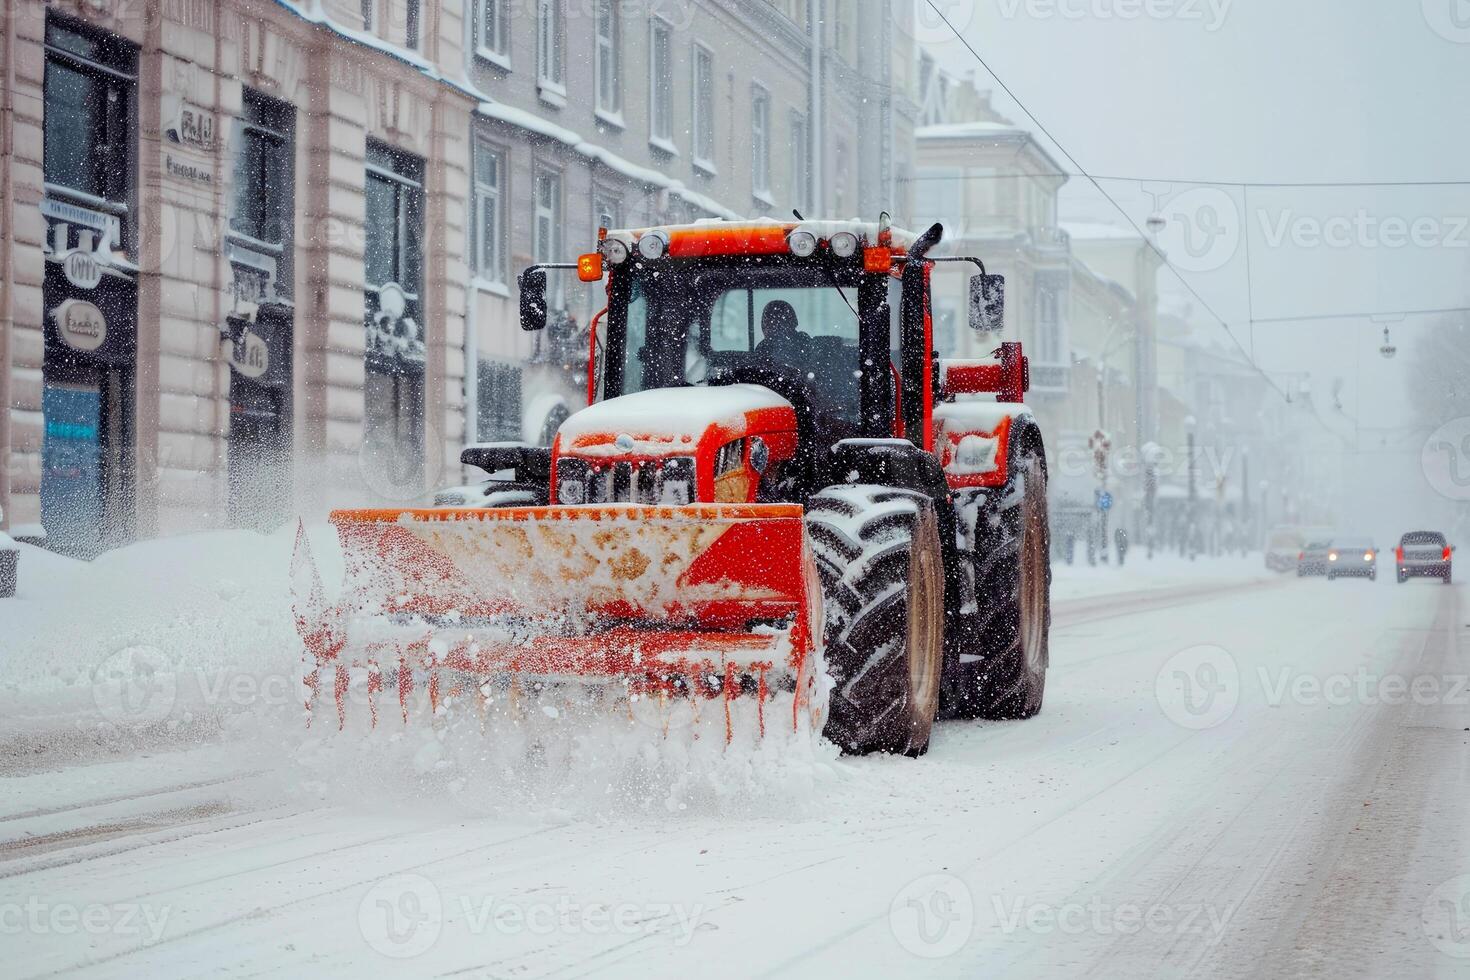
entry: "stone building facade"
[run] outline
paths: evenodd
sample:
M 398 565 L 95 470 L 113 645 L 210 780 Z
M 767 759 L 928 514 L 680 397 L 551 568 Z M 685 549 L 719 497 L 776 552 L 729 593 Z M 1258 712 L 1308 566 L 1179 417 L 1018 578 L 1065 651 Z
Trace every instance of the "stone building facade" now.
M 6 77 L 0 166 L 6 231 L 0 249 L 0 439 L 0 502 L 12 534 L 84 556 L 138 536 L 225 525 L 272 526 L 316 500 L 401 498 L 430 481 L 463 438 L 465 231 L 470 119 L 478 100 L 462 79 L 464 29 L 455 5 L 403 0 L 336 1 L 304 8 L 268 0 L 92 0 L 54 3 L 20 0 L 5 24 L 0 65 Z
M 556 328 L 531 336 L 517 330 L 515 275 L 528 264 L 590 250 L 598 226 L 757 216 L 907 214 L 916 106 L 913 38 L 905 5 L 871 0 L 16 0 L 0 35 L 0 68 L 6 78 L 0 121 L 0 451 L 0 527 L 82 557 L 140 537 L 227 526 L 278 527 L 296 514 L 320 515 L 327 505 L 408 503 L 464 476 L 456 460 L 464 442 L 495 437 L 545 441 L 560 416 L 580 405 L 596 289 L 562 280 Z

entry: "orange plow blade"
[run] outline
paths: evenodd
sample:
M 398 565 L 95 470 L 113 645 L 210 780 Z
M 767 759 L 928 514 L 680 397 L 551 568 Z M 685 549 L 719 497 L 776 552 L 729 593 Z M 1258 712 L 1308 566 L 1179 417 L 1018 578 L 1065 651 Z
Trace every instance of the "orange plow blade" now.
M 820 645 L 820 593 L 799 505 L 709 505 L 669 507 L 547 507 L 504 509 L 356 510 L 332 513 L 343 555 L 343 585 L 337 601 L 328 602 L 302 531 L 293 564 L 294 614 L 305 648 L 307 710 L 316 711 L 330 698 L 340 729 L 351 705 L 363 700 L 373 725 L 385 699 L 407 723 L 412 700 L 425 698 L 436 717 L 447 701 L 469 702 L 478 709 L 535 710 L 556 718 L 555 701 L 572 691 L 612 712 L 636 713 L 677 703 L 722 720 L 726 742 L 734 737 L 737 718 L 749 718 L 762 736 L 771 725 L 821 730 L 825 694 Z

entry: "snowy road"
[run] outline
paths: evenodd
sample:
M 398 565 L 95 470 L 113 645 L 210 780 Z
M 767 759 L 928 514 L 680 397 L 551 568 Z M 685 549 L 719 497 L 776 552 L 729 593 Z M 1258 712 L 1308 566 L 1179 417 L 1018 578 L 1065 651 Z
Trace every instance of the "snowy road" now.
M 6 975 L 174 976 L 198 974 L 552 976 L 1121 976 L 1470 976 L 1470 599 L 1440 584 L 1238 578 L 1234 583 L 1188 584 L 1111 597 L 1081 588 L 1057 601 L 1046 709 L 1028 723 L 945 723 L 925 759 L 846 759 L 816 810 L 798 816 L 507 823 L 452 811 L 385 814 L 358 807 L 310 808 L 270 801 L 259 785 L 269 764 L 216 745 L 8 777 L 0 788 L 0 944 Z

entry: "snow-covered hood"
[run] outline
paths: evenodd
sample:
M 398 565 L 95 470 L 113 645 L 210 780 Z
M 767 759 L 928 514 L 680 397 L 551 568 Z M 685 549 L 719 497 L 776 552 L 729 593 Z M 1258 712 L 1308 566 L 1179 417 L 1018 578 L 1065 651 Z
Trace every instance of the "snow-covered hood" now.
M 791 403 L 767 388 L 752 383 L 723 386 L 656 389 L 613 398 L 578 411 L 559 427 L 558 452 L 590 457 L 661 456 L 692 453 L 707 437 L 725 441 L 751 433 L 779 429 L 795 429 L 795 414 Z

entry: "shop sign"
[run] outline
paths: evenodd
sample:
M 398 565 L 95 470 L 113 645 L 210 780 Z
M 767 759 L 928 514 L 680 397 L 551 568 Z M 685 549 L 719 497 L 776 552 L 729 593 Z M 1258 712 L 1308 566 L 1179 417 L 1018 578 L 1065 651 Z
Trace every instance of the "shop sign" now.
M 228 358 L 231 367 L 243 376 L 252 379 L 259 379 L 269 370 L 270 358 L 268 345 L 261 337 L 249 330 L 244 330 L 237 342 L 230 342 Z
M 63 273 L 70 284 L 79 289 L 89 290 L 94 288 L 101 282 L 102 268 L 94 253 L 88 250 L 77 249 L 66 254 L 62 261 Z
M 165 123 L 165 135 L 174 143 L 208 153 L 214 152 L 216 145 L 217 121 L 213 112 L 196 106 L 174 95 L 171 111 Z
M 59 336 L 69 347 L 82 352 L 94 352 L 102 346 L 107 336 L 107 323 L 101 311 L 93 302 L 72 298 L 61 303 L 53 312 Z

